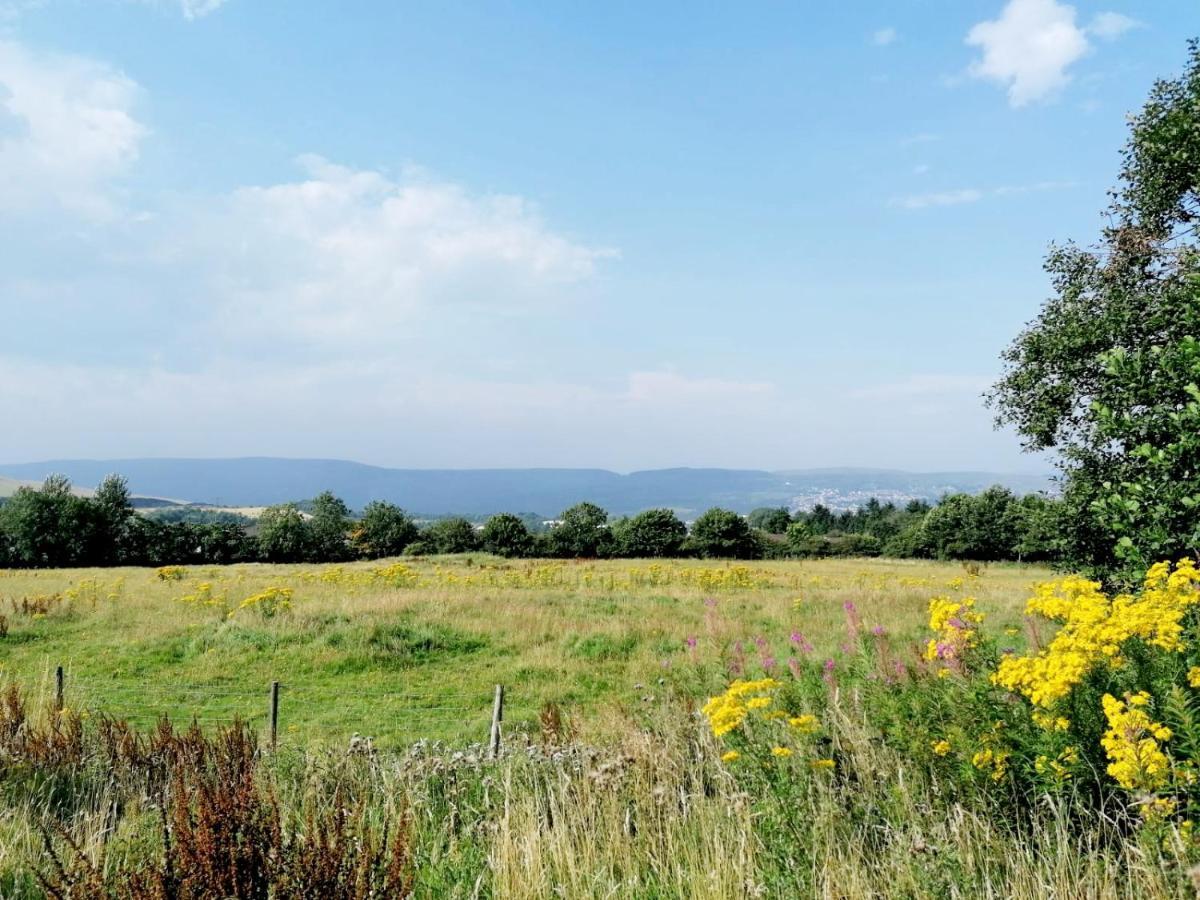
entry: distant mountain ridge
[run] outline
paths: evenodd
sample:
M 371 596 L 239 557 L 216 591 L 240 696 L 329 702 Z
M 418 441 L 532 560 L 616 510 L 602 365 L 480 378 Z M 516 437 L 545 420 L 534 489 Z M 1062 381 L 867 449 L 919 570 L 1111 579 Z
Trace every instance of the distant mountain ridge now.
M 417 513 L 483 515 L 501 511 L 533 510 L 550 517 L 582 499 L 597 503 L 618 516 L 653 507 L 672 507 L 685 516 L 719 505 L 744 513 L 760 506 L 809 507 L 818 501 L 839 509 L 857 507 L 870 496 L 901 502 L 914 498 L 933 499 L 949 491 L 976 492 L 1000 483 L 1021 494 L 1050 488 L 1048 476 L 976 472 L 915 473 L 897 470 L 838 468 L 775 471 L 709 468 L 677 468 L 618 473 L 601 469 L 532 468 L 528 469 L 394 469 L 341 460 L 253 457 L 220 459 L 151 458 L 106 460 L 60 460 L 0 465 L 0 477 L 37 482 L 54 473 L 64 474 L 81 487 L 93 487 L 111 472 L 126 476 L 134 494 L 225 506 L 260 506 L 309 498 L 328 488 L 356 509 L 373 500 L 388 500 Z

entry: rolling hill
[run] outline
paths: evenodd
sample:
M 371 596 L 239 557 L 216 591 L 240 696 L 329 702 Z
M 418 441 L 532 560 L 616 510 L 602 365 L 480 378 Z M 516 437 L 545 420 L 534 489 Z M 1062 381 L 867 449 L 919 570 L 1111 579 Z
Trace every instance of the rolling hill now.
M 1044 476 L 978 472 L 915 473 L 896 470 L 839 468 L 776 471 L 706 468 L 679 468 L 618 473 L 601 469 L 395 469 L 337 460 L 256 457 L 221 459 L 148 458 L 109 460 L 60 460 L 0 465 L 0 471 L 8 480 L 39 481 L 52 473 L 66 474 L 76 485 L 92 487 L 113 471 L 127 477 L 134 494 L 229 506 L 258 506 L 309 498 L 328 488 L 356 509 L 375 499 L 392 501 L 418 513 L 484 515 L 499 511 L 534 511 L 549 516 L 583 499 L 597 503 L 617 515 L 654 507 L 672 507 L 685 516 L 716 505 L 744 512 L 760 506 L 809 507 L 819 502 L 836 509 L 853 508 L 872 496 L 901 502 L 914 498 L 933 499 L 952 491 L 977 492 L 993 484 L 1002 484 L 1020 493 L 1048 489 L 1050 480 Z

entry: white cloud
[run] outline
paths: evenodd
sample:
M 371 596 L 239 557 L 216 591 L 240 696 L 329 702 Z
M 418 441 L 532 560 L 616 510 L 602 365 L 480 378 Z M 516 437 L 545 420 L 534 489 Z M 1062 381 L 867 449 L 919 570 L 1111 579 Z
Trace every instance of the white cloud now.
M 933 133 L 918 133 L 905 137 L 899 141 L 900 146 L 905 147 L 931 143 L 941 140 L 941 136 Z
M 414 466 L 474 466 L 601 465 L 624 468 L 652 465 L 704 464 L 745 451 L 744 435 L 767 421 L 780 421 L 803 405 L 793 398 L 785 407 L 769 385 L 657 372 L 633 372 L 602 385 L 551 378 L 507 381 L 466 377 L 400 358 L 313 364 L 268 365 L 226 358 L 194 372 L 104 366 L 54 365 L 0 356 L 0 401 L 10 429 L 1 462 L 69 455 L 129 456 L 131 437 L 165 455 L 297 455 L 348 457 Z M 638 441 L 613 440 L 636 432 Z
M 894 27 L 885 27 L 875 31 L 872 35 L 872 43 L 876 46 L 887 46 L 896 41 L 898 37 L 898 33 Z
M 583 245 L 559 234 L 544 223 L 535 205 L 520 196 L 473 193 L 454 183 L 430 179 L 412 170 L 396 178 L 377 170 L 350 169 L 311 155 L 299 159 L 306 176 L 298 181 L 240 189 L 214 200 L 192 200 L 162 221 L 145 223 L 147 235 L 167 233 L 154 248 L 156 262 L 170 270 L 195 271 L 200 293 L 229 337 L 290 339 L 312 348 L 354 355 L 366 346 L 389 341 L 417 316 L 455 312 L 506 314 L 527 312 L 564 299 L 571 287 L 593 276 L 598 262 L 615 251 Z
M 926 373 L 849 390 L 835 382 L 792 386 L 663 371 L 632 371 L 600 384 L 545 375 L 506 380 L 473 377 L 402 356 L 318 363 L 298 359 L 282 365 L 235 358 L 215 359 L 194 372 L 7 359 L 0 350 L 0 409 L 5 409 L 6 429 L 2 461 L 72 457 L 281 455 L 356 459 L 388 465 L 428 467 L 597 465 L 616 469 L 717 465 L 781 468 L 809 465 L 892 465 L 924 470 L 1012 464 L 1016 441 L 993 432 L 991 418 L 978 399 L 991 380 L 983 375 Z
M 133 113 L 141 90 L 131 79 L 110 67 L 83 57 L 37 52 L 15 41 L 0 40 L 0 225 L 30 250 L 0 273 L 0 296 L 36 296 L 49 321 L 51 308 L 75 318 L 82 309 L 97 315 L 103 306 L 132 317 L 131 327 L 148 334 L 149 322 L 169 321 L 202 339 L 215 339 L 232 348 L 279 356 L 300 351 L 341 359 L 376 352 L 424 321 L 442 329 L 483 316 L 518 316 L 575 300 L 577 290 L 614 251 L 577 241 L 546 225 L 536 205 L 519 195 L 480 192 L 409 169 L 398 175 L 337 165 L 314 155 L 299 158 L 302 175 L 295 180 L 236 189 L 225 194 L 160 195 L 131 207 L 121 189 L 125 175 L 131 174 L 148 131 Z
M 1115 39 L 1126 32 L 1140 26 L 1140 22 L 1127 16 L 1114 12 L 1101 12 L 1094 17 L 1087 30 L 1091 34 L 1099 38 L 1107 40 Z
M 974 203 L 989 197 L 1000 197 L 1074 188 L 1077 184 L 1072 181 L 1044 181 L 1023 185 L 1010 185 L 986 189 L 972 188 L 906 195 L 892 198 L 888 205 L 909 209 L 951 206 Z
M 1016 108 L 1048 97 L 1062 88 L 1071 79 L 1066 70 L 1087 53 L 1089 46 L 1085 32 L 1076 25 L 1074 7 L 1054 0 L 1009 0 L 998 19 L 976 24 L 967 35 L 966 44 L 981 48 L 983 56 L 970 65 L 969 73 L 974 77 L 993 81 L 1006 87 L 1010 104 Z
M 107 66 L 78 56 L 34 52 L 16 42 L 0 40 L 0 201 L 9 211 L 44 205 L 48 200 L 60 207 L 91 216 L 101 216 L 112 212 L 112 183 L 123 175 L 137 158 L 140 144 L 148 131 L 132 114 L 140 89 L 130 78 Z
M 176 9 L 188 20 L 194 20 L 204 17 L 222 7 L 229 0 L 134 0 L 144 5 L 159 8 L 164 7 Z M 0 0 L 0 22 L 17 20 L 26 13 L 48 4 L 51 0 Z M 91 3 L 99 0 L 90 0 Z
M 202 17 L 213 12 L 223 5 L 228 0 L 180 0 L 180 5 L 184 16 L 190 20 Z
M 907 209 L 919 209 L 923 208 L 960 205 L 980 201 L 984 196 L 984 192 L 980 190 L 971 188 L 940 192 L 934 192 L 910 195 L 894 198 L 890 201 L 890 205 L 897 206 Z
M 981 22 L 972 27 L 966 39 L 967 44 L 981 49 L 983 56 L 971 64 L 967 73 L 973 77 L 991 81 L 1006 87 L 1010 104 L 1015 108 L 1049 98 L 1061 90 L 1071 79 L 1068 69 L 1090 51 L 1089 35 L 1109 41 L 1140 24 L 1135 20 L 1117 12 L 1100 12 L 1087 27 L 1077 26 L 1075 7 L 1057 0 L 1008 0 L 998 19 Z
M 745 402 L 753 399 L 770 397 L 776 388 L 767 382 L 736 381 L 713 378 L 691 378 L 672 372 L 634 372 L 629 377 L 627 399 L 635 404 L 652 406 L 659 405 L 677 410 L 683 407 L 694 405 L 709 408 L 732 402 Z

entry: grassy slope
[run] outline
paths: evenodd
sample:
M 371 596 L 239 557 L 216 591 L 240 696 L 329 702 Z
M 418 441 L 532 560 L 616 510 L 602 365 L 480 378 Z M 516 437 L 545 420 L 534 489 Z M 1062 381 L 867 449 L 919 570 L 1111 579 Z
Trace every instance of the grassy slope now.
M 508 728 L 533 724 L 544 701 L 557 701 L 585 736 L 600 731 L 611 710 L 636 708 L 692 660 L 718 666 L 721 649 L 743 640 L 751 669 L 757 668 L 755 638 L 761 636 L 781 663 L 795 650 L 788 636 L 798 629 L 825 655 L 836 655 L 846 633 L 844 602 L 854 601 L 867 628 L 881 624 L 901 642 L 922 640 L 930 595 L 957 591 L 973 593 L 993 629 L 1017 624 L 1030 584 L 1049 575 L 1042 569 L 997 565 L 959 588 L 964 572 L 958 565 L 871 560 L 759 563 L 741 571 L 742 587 L 725 563 L 526 563 L 475 557 L 410 562 L 420 581 L 414 586 L 397 586 L 370 574 L 383 565 L 206 567 L 190 570 L 181 581 L 161 581 L 152 570 L 0 571 L 0 612 L 8 617 L 9 635 L 1 640 L 0 675 L 47 690 L 56 663 L 67 669 L 69 705 L 100 709 L 146 723 L 161 713 L 215 722 L 238 715 L 263 722 L 269 682 L 282 681 L 281 738 L 289 743 L 342 742 L 355 731 L 391 746 L 424 737 L 474 741 L 486 735 L 493 684 L 508 686 Z M 266 619 L 256 609 L 227 610 L 181 601 L 205 581 L 232 606 L 270 586 L 293 588 L 292 610 Z M 62 595 L 45 616 L 17 611 L 23 597 Z

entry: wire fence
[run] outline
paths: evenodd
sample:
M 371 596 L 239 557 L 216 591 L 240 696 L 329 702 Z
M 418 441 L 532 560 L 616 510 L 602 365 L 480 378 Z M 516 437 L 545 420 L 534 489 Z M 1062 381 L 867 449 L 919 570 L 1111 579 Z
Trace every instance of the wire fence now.
M 100 677 L 72 677 L 59 665 L 54 671 L 53 686 L 46 699 L 57 710 L 67 709 L 124 720 L 136 727 L 151 727 L 164 717 L 177 725 L 197 724 L 204 729 L 242 723 L 259 731 L 272 746 L 294 734 L 310 736 L 314 731 L 346 738 L 358 733 L 411 741 L 423 738 L 462 737 L 497 745 L 505 700 L 504 689 L 498 684 L 491 693 L 467 691 L 454 694 L 392 690 L 372 685 L 357 686 L 352 690 L 301 683 L 270 682 L 259 685 L 220 683 L 151 683 L 138 685 L 122 680 Z

